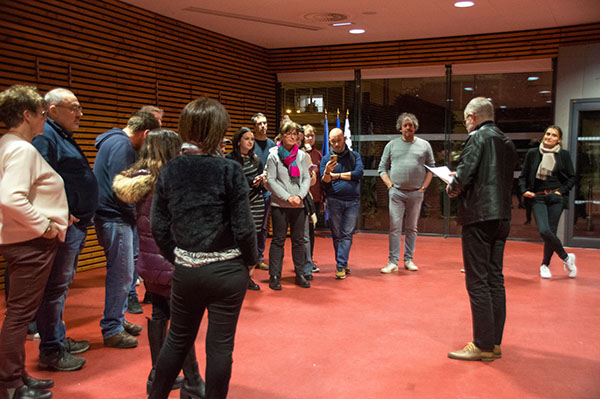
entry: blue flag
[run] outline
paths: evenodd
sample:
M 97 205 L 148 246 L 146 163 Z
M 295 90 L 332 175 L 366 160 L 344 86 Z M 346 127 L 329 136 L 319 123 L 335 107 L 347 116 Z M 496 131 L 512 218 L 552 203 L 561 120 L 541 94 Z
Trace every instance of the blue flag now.
M 323 138 L 322 151 L 321 150 L 322 155 L 325 155 L 329 153 L 328 131 L 328 127 L 327 112 L 325 112 L 324 132 Z

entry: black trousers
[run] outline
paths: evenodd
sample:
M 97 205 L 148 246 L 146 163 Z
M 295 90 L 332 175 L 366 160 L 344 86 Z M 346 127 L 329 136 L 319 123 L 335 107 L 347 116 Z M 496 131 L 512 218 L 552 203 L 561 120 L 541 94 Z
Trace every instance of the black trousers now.
M 560 218 L 563 211 L 563 197 L 557 194 L 552 193 L 545 195 L 536 195 L 533 200 L 533 211 L 540 235 L 544 241 L 543 257 L 542 262 L 543 265 L 549 266 L 552 255 L 555 253 L 563 260 L 568 256 L 561 242 L 556 233 Z
M 462 233 L 462 242 L 463 260 L 465 268 L 466 286 L 469 295 L 471 308 L 473 329 L 473 341 L 479 349 L 492 352 L 494 345 L 501 345 L 506 315 L 506 302 L 503 271 L 503 257 L 506 240 L 510 229 L 510 220 L 492 220 L 463 226 Z
M 284 248 L 288 227 L 290 227 L 290 234 L 292 246 L 292 256 L 295 272 L 297 276 L 304 275 L 304 268 L 306 261 L 306 257 L 304 243 L 304 234 L 306 215 L 304 208 L 286 208 L 271 206 L 273 233 L 269 251 L 269 272 L 270 276 L 281 277 L 284 254 Z
M 231 375 L 235 333 L 240 312 L 248 284 L 248 269 L 240 257 L 232 260 L 218 262 L 205 266 L 193 268 L 177 265 L 173 274 L 171 300 L 171 323 L 166 341 L 161 350 L 156 367 L 155 377 L 149 398 L 167 399 L 174 382 L 181 369 L 185 358 L 195 341 L 205 310 L 208 310 L 208 325 L 205 345 L 206 355 L 206 399 L 226 399 Z

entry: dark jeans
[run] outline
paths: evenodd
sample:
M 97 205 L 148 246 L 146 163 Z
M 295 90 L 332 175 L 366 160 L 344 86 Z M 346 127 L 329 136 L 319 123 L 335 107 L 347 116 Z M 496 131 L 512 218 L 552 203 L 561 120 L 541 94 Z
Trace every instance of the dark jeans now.
M 208 324 L 205 347 L 206 351 L 206 399 L 227 398 L 232 365 L 232 356 L 236 327 L 249 279 L 248 270 L 241 258 L 232 259 L 194 268 L 177 265 L 173 274 L 171 300 L 171 321 L 170 328 L 166 341 L 161 350 L 156 367 L 155 377 L 149 398 L 166 399 L 171 391 L 174 381 L 182 367 L 184 359 L 194 344 L 205 310 L 208 310 Z
M 287 234 L 288 224 L 290 227 L 290 233 L 292 245 L 292 256 L 296 275 L 300 276 L 304 274 L 304 267 L 306 262 L 305 257 L 304 236 L 306 215 L 303 208 L 285 208 L 272 206 L 271 209 L 273 232 L 269 253 L 269 275 L 281 278 L 284 253 L 284 246 Z
M 37 325 L 41 340 L 39 347 L 40 352 L 48 352 L 61 351 L 64 346 L 63 342 L 66 337 L 66 328 L 63 322 L 63 314 L 68 291 L 76 272 L 79 254 L 84 247 L 87 231 L 86 227 L 79 227 L 72 225 L 68 227 L 64 242 L 59 243 L 57 252 L 52 266 L 51 271 L 37 315 Z
M 506 302 L 503 271 L 503 255 L 506 241 L 510 228 L 510 220 L 492 220 L 463 226 L 462 233 L 462 242 L 463 260 L 465 268 L 466 286 L 470 300 L 472 317 L 474 344 L 482 350 L 492 351 L 495 345 L 501 345 L 506 315 Z
M 563 197 L 557 194 L 552 193 L 545 195 L 536 195 L 533 200 L 533 212 L 539 232 L 544 242 L 543 257 L 542 264 L 549 267 L 551 258 L 554 252 L 563 260 L 567 258 L 567 254 L 560 240 L 556 235 L 558 225 L 563 209 Z
M 360 203 L 358 199 L 347 201 L 328 197 L 326 202 L 329 213 L 329 222 L 331 230 L 336 261 L 336 269 L 347 269 L 348 265 L 349 255 L 353 239 L 353 235 L 359 213 Z
M 264 197 L 265 209 L 261 228 L 257 235 L 257 243 L 259 255 L 259 261 L 264 261 L 264 254 L 268 232 L 268 221 L 269 211 L 271 207 L 271 197 L 270 193 L 265 193 Z
M 20 243 L 0 245 L 0 254 L 7 260 L 11 288 L 6 304 L 6 312 L 0 335 L 0 388 L 16 388 L 23 385 L 23 379 L 26 375 L 25 368 L 25 345 L 28 323 L 33 320 L 41 302 L 58 246 L 58 239 L 46 239 L 42 237 L 36 239 Z

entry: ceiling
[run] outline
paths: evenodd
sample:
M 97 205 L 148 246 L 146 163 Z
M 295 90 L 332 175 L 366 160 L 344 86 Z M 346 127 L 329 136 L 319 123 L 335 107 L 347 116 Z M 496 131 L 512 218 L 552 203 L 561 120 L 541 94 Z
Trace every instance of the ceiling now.
M 600 0 L 475 0 L 475 6 L 468 8 L 457 8 L 453 6 L 454 0 L 432 0 L 410 1 L 388 0 L 355 1 L 341 0 L 253 0 L 121 0 L 126 3 L 193 25 L 266 48 L 279 48 L 360 43 L 454 36 L 546 28 L 600 22 Z M 347 33 L 350 28 L 361 28 L 366 30 L 365 34 L 355 35 Z M 334 27 L 330 25 L 334 22 L 352 22 L 350 26 Z

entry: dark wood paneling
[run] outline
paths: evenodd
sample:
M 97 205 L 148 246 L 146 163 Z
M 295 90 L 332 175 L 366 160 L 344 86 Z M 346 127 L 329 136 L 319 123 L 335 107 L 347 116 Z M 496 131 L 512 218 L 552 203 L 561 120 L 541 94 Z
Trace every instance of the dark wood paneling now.
M 359 44 L 277 49 L 269 51 L 270 56 L 269 65 L 273 72 L 287 72 L 383 68 L 407 66 L 435 65 L 514 60 L 558 57 L 558 46 L 600 42 L 600 23 L 575 26 L 481 35 Z

